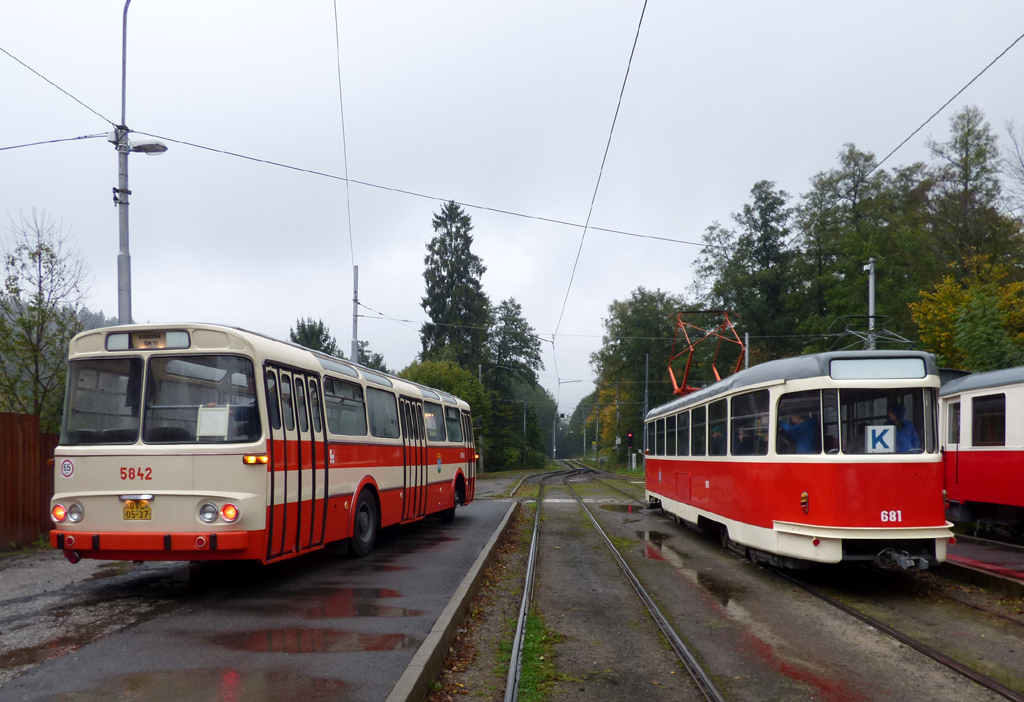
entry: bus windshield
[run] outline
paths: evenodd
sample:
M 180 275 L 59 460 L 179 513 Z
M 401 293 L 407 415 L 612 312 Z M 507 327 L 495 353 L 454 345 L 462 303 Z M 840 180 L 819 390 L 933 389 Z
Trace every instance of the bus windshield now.
M 65 409 L 60 444 L 65 445 L 135 443 L 139 434 L 143 361 L 139 358 L 76 360 L 70 363 Z
M 224 355 L 203 355 L 199 356 L 154 356 L 150 358 L 146 381 L 146 395 L 143 437 L 144 443 L 211 443 L 256 441 L 262 434 L 256 400 L 256 383 L 252 361 L 244 357 Z

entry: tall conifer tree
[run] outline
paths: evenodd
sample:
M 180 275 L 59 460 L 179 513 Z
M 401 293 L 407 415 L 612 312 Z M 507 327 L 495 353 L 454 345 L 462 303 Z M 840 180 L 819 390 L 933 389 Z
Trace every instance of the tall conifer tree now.
M 447 202 L 433 219 L 434 236 L 427 246 L 424 275 L 427 291 L 421 303 L 430 320 L 421 327 L 422 357 L 426 361 L 446 357 L 471 371 L 475 371 L 485 359 L 485 349 L 491 317 L 491 304 L 482 289 L 481 278 L 486 269 L 481 259 L 470 250 L 473 240 L 471 219 L 456 202 Z

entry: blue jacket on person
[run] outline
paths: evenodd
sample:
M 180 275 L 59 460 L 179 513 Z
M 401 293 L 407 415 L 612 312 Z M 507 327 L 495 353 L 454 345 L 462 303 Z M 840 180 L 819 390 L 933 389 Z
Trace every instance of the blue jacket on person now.
M 896 404 L 890 409 L 890 413 L 894 419 L 893 422 L 896 428 L 896 453 L 908 453 L 912 451 L 920 449 L 920 438 L 913 423 L 905 421 L 905 407 L 901 404 Z
M 795 452 L 802 454 L 809 454 L 817 452 L 817 443 L 818 423 L 809 419 L 802 420 L 804 421 L 791 423 L 783 422 L 779 423 L 780 430 L 784 437 L 790 441 L 795 445 Z

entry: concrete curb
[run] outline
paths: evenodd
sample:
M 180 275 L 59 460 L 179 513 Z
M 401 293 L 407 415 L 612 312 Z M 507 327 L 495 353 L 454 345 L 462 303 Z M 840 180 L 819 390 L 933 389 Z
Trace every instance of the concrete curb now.
M 445 656 L 480 586 L 484 571 L 494 557 L 496 544 L 508 528 L 511 518 L 520 503 L 512 502 L 503 519 L 462 581 L 419 649 L 388 697 L 386 702 L 422 702 L 429 694 L 429 685 L 440 670 Z
M 1017 598 L 1024 598 L 1024 582 L 964 564 L 951 562 L 948 560 L 932 570 L 937 574 L 963 583 L 978 586 L 1000 595 Z

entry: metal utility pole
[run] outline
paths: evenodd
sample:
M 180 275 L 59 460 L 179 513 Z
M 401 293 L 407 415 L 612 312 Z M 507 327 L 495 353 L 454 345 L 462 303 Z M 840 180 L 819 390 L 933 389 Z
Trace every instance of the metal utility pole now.
M 870 256 L 869 262 L 863 269 L 869 272 L 869 285 L 868 302 L 869 312 L 868 335 L 868 349 L 873 351 L 876 347 L 875 326 L 875 281 L 876 259 Z
M 648 394 L 649 378 L 649 355 L 647 353 L 645 363 L 645 378 L 644 399 L 642 421 L 642 430 L 644 455 L 646 456 L 648 447 L 647 444 L 646 417 L 648 410 L 648 404 L 649 398 Z
M 354 363 L 358 363 L 358 304 L 358 266 L 353 264 L 353 291 L 352 331 L 351 354 L 350 360 Z
M 745 332 L 744 337 L 744 365 L 745 369 L 749 367 L 749 332 Z

